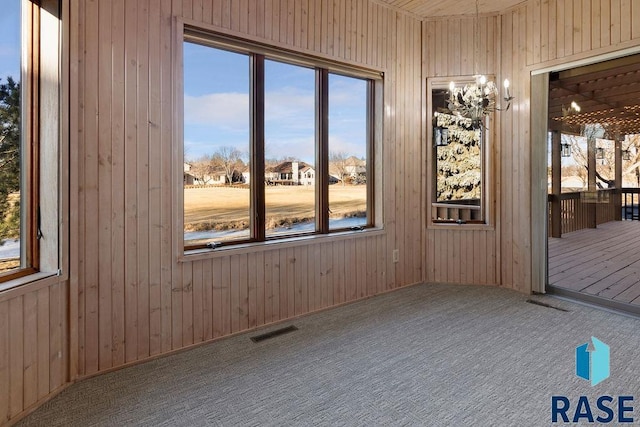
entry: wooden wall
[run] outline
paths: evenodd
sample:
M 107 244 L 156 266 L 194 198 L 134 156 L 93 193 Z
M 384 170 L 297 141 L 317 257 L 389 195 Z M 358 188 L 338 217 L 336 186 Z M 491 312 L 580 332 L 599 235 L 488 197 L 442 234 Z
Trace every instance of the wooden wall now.
M 77 352 L 79 376 L 85 376 L 220 337 L 422 281 L 421 196 L 419 185 L 421 174 L 420 20 L 369 0 L 267 0 L 183 0 L 93 1 L 77 1 L 79 47 L 78 178 L 72 185 L 78 192 L 78 272 L 78 347 Z M 181 165 L 172 163 L 176 129 L 174 88 L 175 62 L 173 23 L 176 16 L 220 31 L 386 72 L 383 155 L 379 161 L 383 171 L 384 230 L 339 238 L 325 237 L 183 258 L 178 250 L 180 233 L 175 233 L 176 211 L 172 174 L 182 174 Z M 392 263 L 392 249 L 400 250 L 400 263 Z
M 497 128 L 493 173 L 496 209 L 495 227 L 470 231 L 449 227 L 432 226 L 426 229 L 425 271 L 427 280 L 457 283 L 493 283 L 525 292 L 541 289 L 542 283 L 533 283 L 533 270 L 538 271 L 537 263 L 545 262 L 542 241 L 535 233 L 543 233 L 544 212 L 532 212 L 532 191 L 547 191 L 532 181 L 532 176 L 540 177 L 541 172 L 531 168 L 532 150 L 546 150 L 545 140 L 531 142 L 530 115 L 530 72 L 640 45 L 640 7 L 631 0 L 531 0 L 496 16 L 480 16 L 480 44 L 473 40 L 473 18 L 457 17 L 423 20 L 423 73 L 425 77 L 473 75 L 476 60 L 478 72 L 496 75 L 498 81 L 509 77 L 515 98 L 510 111 L 496 114 Z M 536 274 L 536 281 L 545 280 Z
M 499 222 L 500 216 L 495 214 L 497 192 L 500 175 L 490 170 L 487 182 L 490 188 L 491 200 L 491 213 L 488 226 L 428 224 L 427 214 L 423 215 L 423 228 L 427 226 L 425 242 L 425 264 L 426 280 L 432 282 L 479 284 L 498 284 L 500 263 L 497 241 L 499 230 L 496 226 Z M 478 74 L 495 75 L 499 77 L 499 52 L 495 47 L 499 37 L 499 18 L 495 16 L 481 16 L 478 20 L 468 17 L 453 17 L 445 19 L 431 19 L 423 21 L 423 74 L 425 78 L 467 76 Z M 491 169 L 499 164 L 500 145 L 495 130 L 490 135 L 491 142 L 490 147 Z M 424 132 L 424 158 L 429 159 L 427 131 Z M 425 161 L 424 168 L 430 172 L 429 162 Z M 432 174 L 428 172 L 424 175 L 428 177 Z M 426 111 L 432 111 L 428 105 Z M 499 126 L 497 119 L 494 126 Z M 425 180 L 424 187 L 428 187 Z
M 535 233 L 543 233 L 544 213 L 543 209 L 533 212 L 531 204 L 532 192 L 546 191 L 543 185 L 536 185 L 537 181 L 544 179 L 546 171 L 532 170 L 530 159 L 546 148 L 544 136 L 532 141 L 530 125 L 531 72 L 597 56 L 640 45 L 640 4 L 631 0 L 531 0 L 526 3 L 501 15 L 501 35 L 499 48 L 502 52 L 500 65 L 503 76 L 511 76 L 516 98 L 512 114 L 502 114 L 501 139 L 502 160 L 501 211 L 502 221 L 500 247 L 502 258 L 501 272 L 503 285 L 526 292 L 540 289 L 540 283 L 532 283 L 532 268 L 537 271 L 539 262 L 545 262 L 544 247 L 533 245 L 541 237 Z
M 56 278 L 47 280 L 34 286 L 23 286 L 0 294 L 0 362 L 0 426 L 27 410 L 35 407 L 64 386 L 68 380 L 67 321 L 67 285 Z
M 530 143 L 529 71 L 640 45 L 640 9 L 632 0 L 531 0 L 497 16 L 481 16 L 481 44 L 477 55 L 470 18 L 419 19 L 369 0 L 81 0 L 71 3 L 70 33 L 71 83 L 69 90 L 70 128 L 70 205 L 71 239 L 61 246 L 70 248 L 70 280 L 43 281 L 0 293 L 0 335 L 0 424 L 15 419 L 72 380 L 219 337 L 421 281 L 497 284 L 527 292 L 532 289 L 532 221 L 537 221 L 531 206 L 531 150 L 545 149 L 539 142 Z M 385 107 L 382 166 L 383 172 L 384 231 L 341 238 L 321 238 L 180 260 L 172 226 L 176 222 L 171 175 L 182 171 L 172 160 L 175 130 L 174 60 L 172 25 L 174 17 L 183 17 L 221 31 L 385 71 Z M 510 112 L 497 115 L 493 175 L 495 213 L 491 226 L 474 228 L 426 227 L 424 188 L 426 179 L 423 93 L 427 77 L 473 74 L 477 58 L 480 72 L 511 78 L 515 101 Z M 394 265 L 391 254 L 398 247 L 401 261 Z

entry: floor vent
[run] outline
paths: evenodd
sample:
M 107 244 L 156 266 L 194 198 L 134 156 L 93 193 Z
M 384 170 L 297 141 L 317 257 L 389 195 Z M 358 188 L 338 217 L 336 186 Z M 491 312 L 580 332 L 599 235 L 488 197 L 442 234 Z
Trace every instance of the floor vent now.
M 257 343 L 262 341 L 292 332 L 296 331 L 299 329 L 292 325 L 279 329 L 275 330 L 259 335 L 250 338 L 252 341 Z
M 525 301 L 528 303 L 532 303 L 530 304 L 538 305 L 543 307 L 550 308 L 560 311 L 565 312 L 569 312 L 571 311 L 558 307 L 556 307 L 546 303 L 530 299 Z

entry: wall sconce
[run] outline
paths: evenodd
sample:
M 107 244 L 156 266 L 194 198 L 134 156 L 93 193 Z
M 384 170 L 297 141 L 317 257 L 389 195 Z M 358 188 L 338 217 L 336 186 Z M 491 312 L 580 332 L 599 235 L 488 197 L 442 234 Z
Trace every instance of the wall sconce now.
M 622 159 L 626 161 L 632 160 L 631 159 L 631 152 L 628 148 L 627 150 L 622 150 Z
M 595 153 L 595 158 L 599 160 L 604 160 L 605 156 L 605 153 L 604 148 L 600 147 L 597 147 Z
M 571 148 L 571 144 L 566 142 L 561 144 L 561 156 L 564 157 L 571 157 L 571 152 L 572 154 Z

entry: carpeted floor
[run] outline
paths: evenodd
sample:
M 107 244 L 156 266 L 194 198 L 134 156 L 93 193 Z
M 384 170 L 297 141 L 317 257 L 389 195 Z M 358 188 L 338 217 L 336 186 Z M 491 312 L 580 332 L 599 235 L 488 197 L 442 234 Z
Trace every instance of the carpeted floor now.
M 545 296 L 532 298 L 568 311 L 527 303 L 528 297 L 511 291 L 487 287 L 432 285 L 419 285 L 275 326 L 269 330 L 292 324 L 300 329 L 256 344 L 250 340 L 252 333 L 215 342 L 195 349 L 76 383 L 24 420 L 19 426 L 118 426 L 129 425 L 156 426 L 302 426 L 306 425 L 355 426 L 536 426 L 551 425 L 551 396 L 567 395 L 574 405 L 582 394 L 591 399 L 595 418 L 600 414 L 594 404 L 599 395 L 635 395 L 634 419 L 640 425 L 640 320 Z M 594 387 L 575 375 L 575 347 L 589 341 L 592 335 L 605 342 L 611 349 L 611 377 Z

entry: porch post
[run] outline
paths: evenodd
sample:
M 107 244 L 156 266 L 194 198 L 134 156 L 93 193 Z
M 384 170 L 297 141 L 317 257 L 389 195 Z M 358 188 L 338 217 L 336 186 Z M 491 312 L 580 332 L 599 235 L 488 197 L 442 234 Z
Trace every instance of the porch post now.
M 622 221 L 622 215 L 621 208 L 622 204 L 621 200 L 622 196 L 622 140 L 623 138 L 615 140 L 615 187 L 616 189 L 613 196 L 614 198 L 614 207 L 615 211 L 614 216 L 614 220 L 618 221 Z
M 550 216 L 551 214 L 551 237 L 561 237 L 562 232 L 561 211 L 561 166 L 561 132 L 554 130 L 552 133 L 552 160 L 552 200 Z
M 596 149 L 596 141 L 594 137 L 590 136 L 587 140 L 587 155 L 588 177 L 588 192 L 590 193 L 590 197 L 596 194 L 597 189 L 596 182 L 596 157 L 595 153 Z M 588 228 L 596 228 L 597 223 L 596 218 L 596 204 L 594 200 L 590 200 L 585 208 L 586 214 L 587 212 L 586 224 Z

